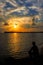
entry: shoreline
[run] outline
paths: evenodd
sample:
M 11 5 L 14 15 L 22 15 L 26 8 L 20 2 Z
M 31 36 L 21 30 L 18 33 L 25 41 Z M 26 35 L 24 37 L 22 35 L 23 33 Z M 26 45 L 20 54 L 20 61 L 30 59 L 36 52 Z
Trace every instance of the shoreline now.
M 43 33 L 43 31 L 39 32 L 3 32 L 6 33 Z

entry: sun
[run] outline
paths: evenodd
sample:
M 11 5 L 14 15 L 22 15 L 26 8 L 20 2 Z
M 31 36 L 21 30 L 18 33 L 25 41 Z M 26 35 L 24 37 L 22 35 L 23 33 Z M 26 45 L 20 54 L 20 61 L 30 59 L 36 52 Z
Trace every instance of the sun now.
M 15 28 L 18 26 L 14 25 L 14 29 Z
M 17 28 L 19 26 L 16 24 L 14 24 L 14 28 Z

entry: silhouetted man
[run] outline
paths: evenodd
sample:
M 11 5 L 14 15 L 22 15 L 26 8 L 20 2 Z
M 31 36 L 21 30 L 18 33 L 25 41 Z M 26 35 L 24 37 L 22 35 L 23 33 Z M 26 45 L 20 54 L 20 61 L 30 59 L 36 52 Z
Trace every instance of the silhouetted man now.
M 39 56 L 39 52 L 38 47 L 37 47 L 35 42 L 32 42 L 32 46 L 33 45 L 29 52 L 30 57 L 35 58 Z

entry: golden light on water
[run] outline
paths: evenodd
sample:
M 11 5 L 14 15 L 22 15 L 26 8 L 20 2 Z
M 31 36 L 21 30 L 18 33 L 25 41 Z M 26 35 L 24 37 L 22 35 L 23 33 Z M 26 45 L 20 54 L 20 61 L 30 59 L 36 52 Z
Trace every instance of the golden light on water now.
M 12 33 L 14 34 L 10 34 L 9 39 L 10 44 L 9 45 L 9 49 L 11 54 L 13 54 L 19 51 L 20 51 L 20 44 L 17 44 L 21 41 L 17 39 L 19 39 L 18 36 L 20 36 L 16 33 Z M 12 37 L 12 41 L 11 39 Z

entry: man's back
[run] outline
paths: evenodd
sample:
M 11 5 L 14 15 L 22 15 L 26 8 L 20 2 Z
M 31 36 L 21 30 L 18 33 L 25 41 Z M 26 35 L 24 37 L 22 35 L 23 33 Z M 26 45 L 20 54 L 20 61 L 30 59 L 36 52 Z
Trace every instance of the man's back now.
M 31 51 L 34 56 L 38 56 L 39 54 L 38 47 L 35 45 L 33 46 Z

